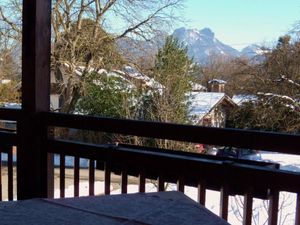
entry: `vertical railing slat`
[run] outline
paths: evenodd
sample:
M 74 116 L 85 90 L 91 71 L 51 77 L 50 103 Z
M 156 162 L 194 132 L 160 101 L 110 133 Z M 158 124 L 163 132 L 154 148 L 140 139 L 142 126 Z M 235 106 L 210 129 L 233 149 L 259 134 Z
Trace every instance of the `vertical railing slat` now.
M 162 175 L 159 175 L 158 180 L 158 190 L 157 188 L 158 192 L 163 191 L 164 191 L 165 178 L 164 175 L 160 174 Z
M 0 150 L 0 201 L 2 201 L 2 154 Z
M 269 216 L 268 221 L 268 225 L 277 225 L 278 219 L 278 215 L 279 197 L 279 191 L 274 189 L 270 191 L 272 192 L 271 193 L 269 197 L 269 210 L 268 212 Z
M 220 216 L 225 220 L 229 219 L 228 218 L 228 208 L 229 198 L 228 185 L 226 184 L 224 184 L 221 189 L 220 194 L 221 194 L 220 199 Z
M 206 182 L 202 180 L 200 182 L 199 180 L 198 187 L 198 202 L 203 205 L 205 205 L 206 197 Z
M 105 162 L 105 169 L 104 174 L 105 178 L 104 181 L 104 185 L 105 195 L 109 195 L 110 193 L 111 177 L 111 166 L 109 162 Z
M 11 147 L 12 148 L 8 149 L 8 200 L 13 200 L 13 148 Z
M 184 181 L 184 177 L 182 176 L 180 176 L 177 181 L 177 190 L 184 193 L 184 185 L 185 185 Z
M 78 157 L 74 157 L 74 196 L 79 196 L 79 174 L 80 158 Z
M 127 192 L 127 186 L 128 182 L 127 169 L 125 166 L 122 170 L 121 177 L 121 192 L 122 194 L 126 194 Z
M 89 194 L 90 196 L 94 196 L 95 194 L 94 190 L 95 180 L 95 160 L 90 159 L 89 162 Z
M 243 218 L 243 225 L 251 225 L 252 217 L 253 198 L 253 190 L 251 188 L 245 193 L 244 197 L 244 201 Z
M 296 209 L 295 220 L 295 225 L 300 225 L 300 192 L 298 192 L 297 195 Z
M 139 174 L 139 192 L 141 193 L 145 193 L 145 185 L 146 181 L 145 174 L 143 170 L 141 170 Z
M 65 155 L 62 155 L 61 153 L 60 158 L 60 176 L 59 180 L 60 190 L 60 197 L 63 198 L 65 197 Z

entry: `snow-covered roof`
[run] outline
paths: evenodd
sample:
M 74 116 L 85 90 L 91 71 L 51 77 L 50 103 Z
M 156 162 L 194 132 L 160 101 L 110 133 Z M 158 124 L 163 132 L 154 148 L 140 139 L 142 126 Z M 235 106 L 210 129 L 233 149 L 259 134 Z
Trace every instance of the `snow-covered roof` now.
M 123 91 L 129 92 L 137 88 L 136 87 L 130 80 L 129 80 L 124 77 L 124 72 L 117 70 L 110 72 L 104 69 L 100 69 L 97 73 L 101 75 L 103 75 L 112 78 L 112 77 L 120 79 L 118 81 L 116 80 L 114 84 L 114 89 L 118 90 Z M 95 85 L 102 86 L 103 84 L 101 80 L 94 79 L 93 82 Z
M 192 82 L 190 82 L 190 83 L 192 87 L 192 91 L 205 91 L 208 89 L 202 85 L 198 83 Z
M 213 83 L 226 84 L 227 82 L 223 80 L 219 79 L 213 79 L 207 82 L 210 84 Z
M 240 106 L 241 105 L 246 102 L 256 101 L 257 100 L 257 96 L 248 94 L 237 94 L 239 95 L 234 95 L 232 98 L 233 102 L 234 102 L 238 105 Z
M 190 111 L 189 113 L 191 117 L 196 117 L 194 118 L 198 121 L 200 120 L 208 113 L 225 97 L 225 93 L 215 92 L 191 92 L 189 95 L 189 100 L 190 104 L 189 109 L 190 107 Z
M 108 76 L 109 77 L 118 77 L 123 80 L 125 81 L 125 80 L 129 83 L 131 83 L 131 86 L 134 86 L 130 80 L 127 78 L 137 79 L 135 80 L 140 80 L 148 87 L 155 89 L 163 89 L 164 87 L 163 85 L 151 78 L 144 74 L 140 72 L 132 66 L 127 65 L 121 70 L 116 70 L 108 71 L 104 69 L 100 69 L 90 68 L 87 72 L 92 73 L 90 72 L 95 72 L 99 74 L 103 74 Z M 84 66 L 77 66 L 75 70 L 75 72 L 78 76 L 82 76 L 83 72 L 84 72 L 85 68 Z M 62 64 L 67 68 L 71 67 L 70 66 L 70 65 L 66 63 Z
M 124 68 L 126 75 L 127 75 L 131 78 L 132 78 L 143 81 L 144 82 L 146 86 L 156 89 L 163 89 L 164 87 L 163 85 L 156 81 L 152 78 L 151 78 L 144 74 L 140 72 L 134 68 L 130 66 L 125 66 Z

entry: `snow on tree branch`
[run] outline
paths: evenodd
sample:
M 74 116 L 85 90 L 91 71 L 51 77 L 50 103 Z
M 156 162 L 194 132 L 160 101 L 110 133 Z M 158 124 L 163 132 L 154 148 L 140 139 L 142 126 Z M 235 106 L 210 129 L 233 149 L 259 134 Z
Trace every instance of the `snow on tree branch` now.
M 286 81 L 288 83 L 300 88 L 300 84 L 291 79 L 288 79 L 285 75 L 281 75 L 279 79 L 275 81 L 279 82 Z
M 286 95 L 283 95 L 272 93 L 257 92 L 257 95 L 260 96 L 269 97 L 269 99 L 273 98 L 277 98 L 282 100 L 286 100 L 292 103 L 294 105 L 287 104 L 283 104 L 287 107 L 288 107 L 292 109 L 296 109 L 295 108 L 299 110 L 300 109 L 300 105 L 298 100 Z M 284 103 L 283 101 L 282 103 Z

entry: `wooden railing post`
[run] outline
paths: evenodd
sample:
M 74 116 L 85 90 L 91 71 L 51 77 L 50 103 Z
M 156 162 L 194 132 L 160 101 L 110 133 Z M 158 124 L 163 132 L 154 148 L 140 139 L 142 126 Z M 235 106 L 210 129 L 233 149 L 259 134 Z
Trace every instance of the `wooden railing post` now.
M 295 225 L 300 225 L 300 192 L 297 193 L 296 208 L 295 221 Z
M 220 193 L 221 194 L 220 199 L 220 217 L 221 217 L 225 220 L 229 219 L 228 218 L 228 212 L 229 196 L 229 190 L 228 183 L 227 185 L 226 183 L 222 185 Z
M 249 188 L 245 194 L 244 195 L 244 201 L 243 218 L 243 225 L 251 225 L 252 221 L 252 217 L 253 199 L 253 188 Z
M 201 179 L 198 184 L 198 202 L 204 206 L 205 206 L 206 196 L 206 183 L 205 181 Z
M 19 139 L 17 155 L 18 156 L 17 185 L 17 189 L 18 199 L 26 199 L 38 197 L 52 197 L 53 193 L 53 173 L 51 173 L 51 165 L 49 165 L 47 152 L 44 145 L 48 129 L 44 126 L 39 117 L 39 113 L 49 111 L 50 103 L 50 56 L 51 24 L 51 0 L 23 0 L 23 19 L 22 42 L 22 114 L 18 124 L 18 131 Z
M 269 216 L 268 221 L 268 225 L 277 225 L 278 219 L 278 215 L 279 197 L 279 191 L 276 189 L 272 189 L 269 198 L 269 208 L 268 212 Z

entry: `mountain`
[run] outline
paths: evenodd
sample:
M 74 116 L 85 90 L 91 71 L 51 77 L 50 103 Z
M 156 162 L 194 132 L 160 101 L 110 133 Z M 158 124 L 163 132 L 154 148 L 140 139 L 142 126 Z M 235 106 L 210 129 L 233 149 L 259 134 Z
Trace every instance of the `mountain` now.
M 241 51 L 240 55 L 244 57 L 251 58 L 257 56 L 262 55 L 268 52 L 269 51 L 256 44 L 251 44 L 253 45 L 250 45 L 246 47 Z
M 193 58 L 195 62 L 202 64 L 206 62 L 209 58 L 213 56 L 234 57 L 238 57 L 240 54 L 240 52 L 230 46 L 223 43 L 216 38 L 214 33 L 209 28 L 205 28 L 200 30 L 194 29 L 187 29 L 183 27 L 175 30 L 172 35 L 178 39 L 181 44 L 185 45 L 188 49 L 188 55 Z
M 254 63 L 261 62 L 264 58 L 263 54 L 267 52 L 259 46 L 255 44 L 245 47 L 241 52 L 228 45 L 225 44 L 216 38 L 214 32 L 209 28 L 199 29 L 190 29 L 182 27 L 175 30 L 172 35 L 177 38 L 180 43 L 187 47 L 189 57 L 193 59 L 197 63 L 201 64 L 205 64 L 209 61 L 210 57 L 221 57 L 225 59 L 240 57 L 245 57 L 253 61 Z M 144 57 L 147 60 L 151 59 L 152 63 L 159 48 L 163 47 L 164 41 L 168 34 L 163 33 L 155 36 L 152 40 L 148 41 L 137 41 L 130 38 L 122 39 L 118 41 L 118 45 L 124 57 L 131 60 L 136 61 Z
M 160 32 L 160 33 L 156 35 L 150 40 L 144 41 L 146 40 L 137 40 L 127 37 L 120 39 L 118 39 L 116 43 L 122 56 L 131 62 L 135 62 L 147 68 L 148 67 L 154 64 L 155 57 L 158 51 L 158 49 L 162 47 L 168 34 L 164 32 Z
M 265 55 L 264 54 L 269 52 L 270 51 L 266 49 L 261 46 L 260 46 L 256 44 L 251 44 L 253 45 L 250 45 L 241 50 L 240 55 L 242 57 L 248 58 L 248 59 L 254 63 L 258 63 L 263 61 L 265 59 Z

